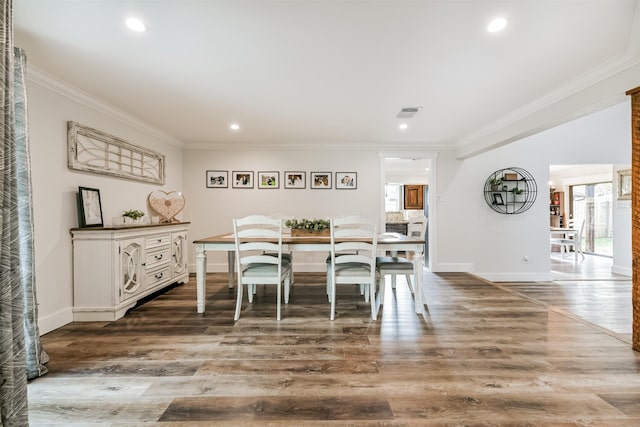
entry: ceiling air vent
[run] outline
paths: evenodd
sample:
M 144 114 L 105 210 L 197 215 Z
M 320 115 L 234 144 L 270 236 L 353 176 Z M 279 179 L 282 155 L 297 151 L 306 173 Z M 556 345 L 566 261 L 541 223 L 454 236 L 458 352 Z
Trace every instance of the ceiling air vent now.
M 401 111 L 397 114 L 397 118 L 401 118 L 406 119 L 411 118 L 423 108 L 421 107 L 406 107 L 401 109 Z

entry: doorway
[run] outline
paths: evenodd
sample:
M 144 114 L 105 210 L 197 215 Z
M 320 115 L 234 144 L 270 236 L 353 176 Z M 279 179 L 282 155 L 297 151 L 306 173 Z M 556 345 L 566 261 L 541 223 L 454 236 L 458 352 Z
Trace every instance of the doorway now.
M 434 172 L 436 153 L 412 152 L 404 152 L 402 153 L 380 153 L 381 163 L 381 189 L 382 197 L 381 210 L 382 226 L 384 230 L 396 227 L 402 227 L 411 217 L 424 214 L 427 218 L 427 229 L 425 238 L 426 242 L 425 249 L 425 266 L 430 269 L 435 260 L 433 252 L 435 237 L 434 228 L 436 212 L 432 207 L 433 202 L 434 188 L 431 177 Z M 413 205 L 417 198 L 421 203 Z M 419 198 L 416 189 L 420 188 Z M 398 228 L 390 231 L 398 231 Z
M 551 272 L 554 280 L 571 275 L 578 275 L 589 272 L 594 273 L 593 266 L 597 264 L 598 269 L 611 269 L 613 265 L 614 222 L 613 217 L 613 177 L 614 166 L 610 164 L 585 164 L 581 165 L 550 165 L 550 226 L 567 227 L 572 224 L 576 228 L 585 222 L 582 238 L 582 248 L 587 258 L 583 260 L 579 257 L 577 263 L 573 255 L 562 257 L 557 246 L 551 248 Z M 597 263 L 589 257 L 598 257 Z

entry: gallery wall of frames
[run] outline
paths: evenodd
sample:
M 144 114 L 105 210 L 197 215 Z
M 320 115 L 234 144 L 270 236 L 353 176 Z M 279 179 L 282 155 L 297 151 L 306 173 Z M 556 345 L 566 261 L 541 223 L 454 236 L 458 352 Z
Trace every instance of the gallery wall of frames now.
M 257 189 L 326 189 L 353 190 L 357 189 L 357 172 L 303 171 L 254 171 L 240 170 L 236 171 L 220 170 L 206 170 L 206 188 L 212 188 Z

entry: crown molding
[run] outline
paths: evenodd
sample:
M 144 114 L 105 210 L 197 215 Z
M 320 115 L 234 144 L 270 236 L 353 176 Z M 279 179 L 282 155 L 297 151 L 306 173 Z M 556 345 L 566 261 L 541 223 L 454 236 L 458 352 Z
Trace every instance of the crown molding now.
M 513 131 L 523 122 L 538 114 L 542 117 L 544 111 L 556 108 L 563 102 L 573 98 L 584 96 L 589 92 L 595 92 L 597 86 L 606 86 L 606 81 L 630 72 L 633 74 L 640 64 L 640 0 L 638 0 L 627 46 L 626 52 L 578 76 L 570 82 L 555 89 L 501 118 L 474 132 L 459 139 L 456 143 L 459 158 L 467 158 L 493 149 L 546 129 L 613 105 L 624 100 L 624 91 L 618 95 L 610 95 L 593 101 L 595 105 L 566 115 L 558 122 L 541 122 L 527 134 L 520 134 Z M 637 82 L 635 86 L 640 85 L 640 78 L 636 78 Z
M 283 143 L 278 144 L 272 143 L 263 143 L 249 142 L 245 143 L 231 142 L 224 142 L 208 143 L 204 142 L 196 143 L 186 143 L 183 148 L 185 150 L 310 150 L 327 149 L 341 151 L 413 151 L 418 150 L 432 152 L 451 151 L 457 149 L 453 144 L 444 143 L 432 144 L 421 142 L 413 143 L 384 142 L 380 143 L 343 141 L 339 143 L 333 142 L 329 143 L 319 142 L 304 142 L 287 144 Z
M 564 100 L 601 83 L 610 77 L 619 74 L 632 68 L 640 63 L 640 59 L 627 54 L 624 55 L 589 73 L 584 74 L 578 77 L 571 82 L 515 110 L 511 113 L 481 129 L 471 134 L 460 139 L 456 144 L 459 150 L 473 144 L 530 116 L 553 106 Z M 616 103 L 612 102 L 604 105 L 606 107 Z
M 56 77 L 33 65 L 28 65 L 26 76 L 28 80 L 55 92 L 67 98 L 124 123 L 157 139 L 160 141 L 179 148 L 183 148 L 185 143 L 151 125 L 116 107 L 111 105 L 71 84 Z

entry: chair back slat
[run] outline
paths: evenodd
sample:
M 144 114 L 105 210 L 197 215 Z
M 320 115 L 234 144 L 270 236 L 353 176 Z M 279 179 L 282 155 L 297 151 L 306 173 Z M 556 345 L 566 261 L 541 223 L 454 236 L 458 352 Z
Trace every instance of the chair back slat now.
M 411 218 L 407 226 L 407 236 L 412 237 L 416 237 L 421 239 L 425 238 L 428 221 L 425 215 L 418 215 L 418 216 Z

